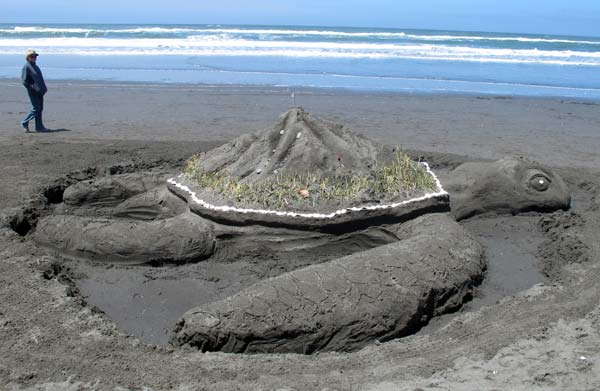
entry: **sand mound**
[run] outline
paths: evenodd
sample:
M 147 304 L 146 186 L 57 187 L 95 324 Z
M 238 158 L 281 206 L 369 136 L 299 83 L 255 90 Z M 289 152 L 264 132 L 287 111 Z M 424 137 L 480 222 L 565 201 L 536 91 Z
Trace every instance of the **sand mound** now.
M 368 171 L 381 157 L 381 149 L 368 139 L 353 133 L 341 125 L 314 117 L 299 107 L 288 111 L 282 115 L 272 130 L 243 135 L 228 143 L 205 154 L 199 163 L 202 169 L 209 172 L 220 172 L 225 171 L 234 178 L 249 182 L 261 181 L 275 174 L 301 174 L 310 173 L 316 176 L 339 174 L 355 174 Z

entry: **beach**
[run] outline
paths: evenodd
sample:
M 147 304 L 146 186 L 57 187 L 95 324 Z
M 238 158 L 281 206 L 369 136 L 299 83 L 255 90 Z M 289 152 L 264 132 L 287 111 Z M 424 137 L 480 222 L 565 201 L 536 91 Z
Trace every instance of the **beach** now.
M 5 213 L 20 213 L 34 219 L 41 201 L 50 209 L 52 190 L 63 181 L 154 167 L 177 171 L 191 155 L 214 148 L 242 134 L 272 127 L 279 115 L 294 106 L 302 106 L 308 112 L 339 123 L 378 142 L 393 145 L 431 162 L 433 169 L 448 170 L 465 161 L 494 160 L 507 156 L 524 156 L 550 166 L 560 173 L 573 195 L 570 212 L 525 216 L 525 220 L 473 220 L 464 225 L 500 237 L 510 238 L 523 251 L 562 259 L 564 263 L 536 284 L 478 308 L 456 314 L 416 335 L 376 344 L 351 354 L 283 355 L 239 355 L 211 353 L 153 345 L 126 333 L 106 315 L 87 303 L 76 284 L 82 278 L 69 269 L 56 267 L 50 252 L 36 247 L 28 236 L 3 228 L 0 239 L 0 386 L 21 391 L 39 385 L 54 389 L 141 389 L 235 389 L 328 390 L 507 389 L 521 390 L 566 389 L 591 390 L 600 385 L 600 290 L 596 284 L 600 275 L 598 236 L 600 179 L 600 102 L 581 99 L 426 93 L 414 94 L 362 92 L 339 89 L 322 89 L 235 85 L 205 85 L 51 80 L 45 100 L 45 124 L 52 132 L 25 134 L 18 124 L 30 107 L 25 90 L 18 80 L 0 79 L 0 184 L 0 209 Z M 523 229 L 540 229 L 540 240 L 551 249 L 545 252 L 517 241 Z M 548 241 L 566 244 L 558 249 L 550 246 Z
M 536 98 L 480 95 L 363 93 L 337 89 L 295 89 L 260 86 L 227 86 L 91 82 L 81 81 L 49 81 L 51 91 L 47 94 L 44 116 L 49 128 L 69 130 L 35 137 L 50 137 L 54 140 L 92 140 L 197 141 L 224 142 L 244 133 L 269 128 L 280 114 L 293 106 L 302 106 L 308 111 L 340 123 L 377 141 L 409 148 L 495 159 L 508 155 L 521 155 L 553 165 L 572 165 L 586 167 L 600 167 L 597 152 L 600 142 L 598 131 L 598 113 L 599 101 L 562 98 Z M 30 108 L 26 92 L 18 80 L 1 80 L 3 113 L 0 137 L 5 141 L 23 136 L 18 123 Z

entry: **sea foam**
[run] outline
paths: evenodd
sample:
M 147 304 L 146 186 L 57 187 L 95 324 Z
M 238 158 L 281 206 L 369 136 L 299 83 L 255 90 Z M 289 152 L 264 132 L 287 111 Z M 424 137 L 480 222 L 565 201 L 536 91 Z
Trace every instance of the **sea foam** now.
M 600 52 L 586 52 L 571 50 L 555 50 L 492 48 L 419 43 L 419 44 L 311 41 L 279 41 L 236 39 L 226 35 L 192 35 L 185 38 L 93 38 L 68 37 L 0 39 L 0 54 L 18 54 L 24 52 L 27 48 L 34 47 L 47 54 L 108 55 L 182 55 L 205 56 L 259 56 L 345 58 L 391 59 L 412 59 L 483 62 L 600 66 Z

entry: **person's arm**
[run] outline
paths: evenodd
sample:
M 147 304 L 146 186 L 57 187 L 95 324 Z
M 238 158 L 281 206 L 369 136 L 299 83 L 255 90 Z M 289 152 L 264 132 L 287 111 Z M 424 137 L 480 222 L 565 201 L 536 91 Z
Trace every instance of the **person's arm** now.
M 28 77 L 27 66 L 23 66 L 22 70 L 22 74 L 21 77 L 23 85 L 27 88 L 31 88 L 31 86 L 29 82 L 28 81 Z
M 22 75 L 21 77 L 23 85 L 29 90 L 31 90 L 35 91 L 36 89 L 35 83 L 33 81 L 29 73 L 28 65 L 24 65 L 22 71 Z

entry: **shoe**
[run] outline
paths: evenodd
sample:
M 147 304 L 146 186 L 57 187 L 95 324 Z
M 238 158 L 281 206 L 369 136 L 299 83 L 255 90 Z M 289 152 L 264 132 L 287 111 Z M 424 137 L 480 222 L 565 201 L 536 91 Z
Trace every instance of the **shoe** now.
M 36 132 L 47 132 L 51 131 L 50 129 L 43 127 L 45 128 L 36 129 Z
M 30 131 L 28 125 L 28 123 L 21 123 L 21 127 L 25 130 L 26 133 L 29 133 Z

